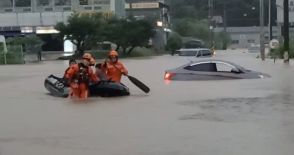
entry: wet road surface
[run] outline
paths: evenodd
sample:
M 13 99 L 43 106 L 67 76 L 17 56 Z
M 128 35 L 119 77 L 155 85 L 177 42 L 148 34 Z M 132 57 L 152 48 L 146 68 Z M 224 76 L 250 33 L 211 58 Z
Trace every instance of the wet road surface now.
M 273 60 L 261 61 L 253 55 L 236 51 L 217 52 L 217 59 L 229 60 L 246 68 L 267 73 L 273 77 L 265 79 L 247 80 L 169 82 L 163 80 L 164 71 L 178 66 L 188 62 L 190 58 L 167 55 L 148 59 L 130 59 L 122 60 L 129 69 L 130 73 L 151 87 L 151 93 L 146 95 L 125 78 L 123 82 L 129 87 L 132 95 L 128 97 L 110 98 L 90 98 L 86 103 L 62 98 L 58 98 L 48 95 L 43 85 L 45 77 L 51 73 L 60 76 L 66 68 L 67 62 L 61 61 L 48 61 L 38 64 L 0 66 L 0 155 L 62 155 L 66 154 L 77 155 L 91 155 L 95 154 L 108 155 L 193 155 L 197 154 L 206 155 L 292 155 L 294 151 L 294 82 L 294 64 L 284 65 L 281 60 L 274 64 Z

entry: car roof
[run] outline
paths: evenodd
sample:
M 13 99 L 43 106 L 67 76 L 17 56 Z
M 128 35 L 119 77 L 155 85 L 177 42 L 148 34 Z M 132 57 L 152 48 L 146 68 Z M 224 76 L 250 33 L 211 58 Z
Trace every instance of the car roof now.
M 247 70 L 241 66 L 236 64 L 229 61 L 216 59 L 200 59 L 202 60 L 192 61 L 185 65 L 183 66 L 187 66 L 195 64 L 208 63 L 224 63 L 235 66 L 236 67 L 242 70 Z
M 177 51 L 195 51 L 198 50 L 196 51 L 203 50 L 211 50 L 207 48 L 190 48 L 188 49 L 182 48 Z

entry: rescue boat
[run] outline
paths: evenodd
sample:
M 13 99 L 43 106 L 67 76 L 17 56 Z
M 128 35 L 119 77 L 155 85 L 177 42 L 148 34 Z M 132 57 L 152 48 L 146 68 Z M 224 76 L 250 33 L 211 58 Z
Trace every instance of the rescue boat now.
M 111 97 L 126 96 L 130 95 L 129 88 L 125 86 L 125 85 L 121 83 L 117 83 L 110 81 L 100 81 L 100 82 L 92 84 L 89 85 L 89 91 L 90 97 Z M 69 95 L 69 86 L 68 86 L 63 78 L 60 78 L 53 75 L 50 75 L 45 79 L 44 84 L 45 88 L 48 90 L 51 95 L 59 97 L 68 97 Z

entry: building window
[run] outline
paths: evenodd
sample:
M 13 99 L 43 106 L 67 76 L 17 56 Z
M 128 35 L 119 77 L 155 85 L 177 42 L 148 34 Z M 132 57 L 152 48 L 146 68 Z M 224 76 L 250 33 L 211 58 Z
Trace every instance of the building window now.
M 15 0 L 15 6 L 18 7 L 31 7 L 31 0 Z
M 58 6 L 70 6 L 71 4 L 71 0 L 55 0 L 55 5 Z
M 97 5 L 105 4 L 103 5 L 107 4 L 110 4 L 110 0 L 94 0 L 94 4 Z
M 239 40 L 232 40 L 232 42 L 230 43 L 235 44 L 239 44 Z
M 95 6 L 94 9 L 96 10 L 100 10 L 103 9 L 99 6 Z
M 251 39 L 247 40 L 248 43 L 255 43 L 255 40 Z
M 3 2 L 0 2 L 0 8 L 13 7 L 12 1 L 10 0 L 0 0 L 1 1 Z
M 88 2 L 88 0 L 79 0 L 79 4 L 82 5 L 89 5 Z
M 37 6 L 49 6 L 49 5 L 51 1 L 52 0 L 37 0 Z

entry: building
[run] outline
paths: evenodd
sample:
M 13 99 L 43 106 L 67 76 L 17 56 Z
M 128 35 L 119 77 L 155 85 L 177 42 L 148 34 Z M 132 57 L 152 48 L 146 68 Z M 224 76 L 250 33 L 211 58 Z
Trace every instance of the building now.
M 231 40 L 230 48 L 248 48 L 254 44 L 256 45 L 260 44 L 260 27 L 227 27 L 227 32 L 230 36 Z M 280 30 L 279 27 L 275 27 L 277 26 L 273 27 L 273 38 L 279 38 L 280 34 Z M 214 29 L 214 32 L 221 32 L 225 29 L 222 27 L 218 27 Z M 265 31 L 265 40 L 268 41 L 269 37 L 269 31 Z M 266 27 L 265 28 L 266 30 Z
M 53 38 L 50 35 L 58 33 L 54 28 L 55 24 L 59 22 L 66 22 L 69 16 L 74 12 L 111 12 L 115 14 L 120 17 L 125 17 L 125 0 L 0 0 L 0 35 L 3 35 L 7 37 L 16 35 L 34 33 L 34 34 L 43 35 L 43 39 L 49 42 Z M 51 48 L 49 47 L 56 47 L 49 44 L 44 46 L 50 49 L 42 49 L 45 50 L 64 50 L 59 48 L 57 49 Z
M 284 0 L 276 0 L 277 12 L 277 22 L 279 25 L 283 25 L 284 17 L 284 9 L 283 9 L 284 7 L 283 6 Z M 289 0 L 289 19 L 290 25 L 294 26 L 294 0 Z
M 260 44 L 260 27 L 229 27 L 228 26 L 227 31 L 230 35 L 232 41 L 231 44 L 231 48 L 247 48 L 251 46 L 253 44 Z M 283 6 L 284 0 L 276 0 L 277 18 L 277 26 L 273 26 L 273 38 L 277 39 L 282 40 L 282 33 L 283 35 L 282 27 L 284 23 L 284 8 Z M 290 31 L 291 34 L 294 34 L 294 0 L 289 0 L 289 13 Z M 269 35 L 269 31 L 267 27 L 264 27 L 265 31 L 265 38 L 268 42 Z M 223 27 L 221 27 L 215 28 L 214 32 L 219 32 L 223 31 Z
M 164 0 L 126 0 L 126 15 L 129 16 L 135 17 L 137 19 L 146 19 L 152 22 L 156 28 L 155 31 L 156 31 L 155 35 L 152 39 L 152 44 L 155 48 L 160 49 L 164 49 L 167 41 L 167 37 L 169 32 L 170 23 L 169 8 L 167 4 L 166 4 Z

